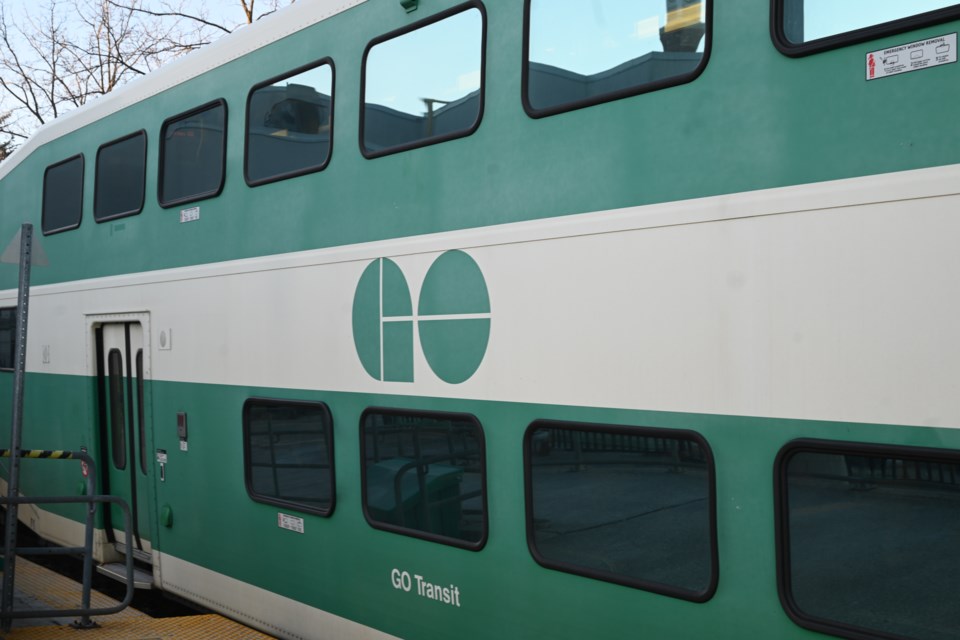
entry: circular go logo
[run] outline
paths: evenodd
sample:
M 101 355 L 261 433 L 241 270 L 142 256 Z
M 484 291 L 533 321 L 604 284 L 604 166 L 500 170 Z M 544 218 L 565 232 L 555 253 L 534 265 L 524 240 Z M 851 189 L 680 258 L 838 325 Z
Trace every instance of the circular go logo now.
M 398 265 L 387 257 L 374 260 L 364 271 L 357 285 L 353 306 L 353 334 L 357 354 L 365 370 L 378 381 L 414 382 L 414 331 L 419 332 L 420 346 L 427 362 L 434 373 L 445 382 L 456 384 L 469 379 L 478 369 L 485 354 L 489 338 L 491 317 L 489 296 L 483 274 L 474 260 L 463 251 L 453 250 L 441 254 L 430 267 L 424 278 L 415 314 L 406 278 Z

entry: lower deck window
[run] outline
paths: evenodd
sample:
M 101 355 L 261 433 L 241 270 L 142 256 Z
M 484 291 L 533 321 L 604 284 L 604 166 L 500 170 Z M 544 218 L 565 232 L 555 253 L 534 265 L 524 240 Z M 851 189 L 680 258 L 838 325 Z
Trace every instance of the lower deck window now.
M 377 528 L 476 550 L 485 544 L 487 530 L 483 435 L 479 423 L 470 415 L 371 409 L 365 412 L 361 420 L 361 436 L 363 444 L 363 496 L 364 512 L 369 523 Z
M 705 601 L 713 595 L 717 580 L 713 457 L 705 441 L 693 432 L 537 421 L 527 429 L 525 440 L 528 545 L 536 561 L 546 567 L 696 601 Z
M 334 479 L 332 419 L 328 408 L 324 403 L 301 402 L 261 399 L 251 399 L 244 405 L 244 442 L 246 485 L 250 497 L 256 501 L 323 515 L 331 515 L 334 505 L 335 490 Z
M 0 370 L 13 370 L 15 366 L 16 351 L 15 348 L 17 307 L 5 307 L 0 309 Z
M 956 595 L 960 590 L 960 453 L 935 450 L 799 440 L 785 448 L 778 457 L 777 477 L 781 599 L 795 622 L 810 629 L 851 638 L 865 637 L 945 639 L 955 638 L 960 625 L 960 612 Z

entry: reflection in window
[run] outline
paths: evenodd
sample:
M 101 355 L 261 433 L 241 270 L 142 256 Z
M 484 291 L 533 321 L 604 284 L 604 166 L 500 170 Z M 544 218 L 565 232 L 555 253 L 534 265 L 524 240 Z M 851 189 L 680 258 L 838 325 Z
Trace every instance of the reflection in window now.
M 527 61 L 525 71 L 524 98 L 527 110 L 533 115 L 546 115 L 622 97 L 690 80 L 700 68 L 706 46 L 706 0 L 606 0 L 527 0 Z
M 0 308 L 0 370 L 13 370 L 15 366 L 15 357 L 16 323 L 17 307 Z
M 94 212 L 94 220 L 101 221 L 139 213 L 142 209 L 144 201 L 146 152 L 146 134 L 141 131 L 114 142 L 103 145 L 98 151 L 96 161 L 96 172 Z
M 329 63 L 310 68 L 254 87 L 248 99 L 246 165 L 246 180 L 253 185 L 322 169 L 330 156 L 332 111 L 333 69 Z
M 326 404 L 272 400 L 251 399 L 244 406 L 245 465 L 247 489 L 250 496 L 257 501 L 284 506 L 328 516 L 332 512 L 334 501 L 333 445 L 332 420 Z
M 960 457 L 955 454 L 933 455 L 927 450 L 801 443 L 783 455 L 778 469 L 783 567 L 780 584 L 790 608 L 801 624 L 819 630 L 854 629 L 886 637 L 940 639 L 955 638 L 960 626 L 960 609 L 956 605 L 956 595 L 960 590 L 960 555 L 956 544 L 960 531 Z
M 45 235 L 76 228 L 80 225 L 82 214 L 84 160 L 82 155 L 78 155 L 47 168 L 44 175 L 41 229 Z
M 483 436 L 480 426 L 473 417 L 464 415 L 371 410 L 363 415 L 361 427 L 363 447 L 364 510 L 368 520 L 375 527 L 473 549 L 481 547 L 486 539 L 486 513 Z
M 167 206 L 218 195 L 223 185 L 226 123 L 226 104 L 221 100 L 165 121 L 161 133 L 161 166 L 159 196 L 161 206 Z
M 126 437 L 125 414 L 123 360 L 120 350 L 112 349 L 108 355 L 108 405 L 110 409 L 110 425 L 113 463 L 116 468 L 122 470 L 126 468 Z
M 138 432 L 140 451 L 140 470 L 143 475 L 147 475 L 147 446 L 146 442 L 147 438 L 145 422 L 144 393 L 144 373 L 143 350 L 138 348 L 135 361 L 136 371 L 137 415 Z
M 469 5 L 444 18 L 434 19 L 426 25 L 372 44 L 367 51 L 364 63 L 362 127 L 363 153 L 369 157 L 468 135 L 479 125 L 482 106 L 483 40 L 484 18 L 478 7 Z
M 844 0 L 840 3 L 836 0 L 781 0 L 784 34 L 791 43 L 798 44 L 845 33 L 859 29 L 871 27 L 948 7 L 960 6 L 956 2 L 948 0 Z
M 528 541 L 535 559 L 543 566 L 701 602 L 711 596 L 717 579 L 714 522 L 713 460 L 705 442 L 691 434 L 675 431 L 535 422 L 526 433 Z

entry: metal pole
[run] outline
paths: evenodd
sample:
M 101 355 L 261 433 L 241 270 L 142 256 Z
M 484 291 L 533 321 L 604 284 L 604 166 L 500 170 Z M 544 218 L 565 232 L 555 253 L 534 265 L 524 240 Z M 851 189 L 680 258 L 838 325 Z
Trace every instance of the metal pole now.
M 85 549 L 83 559 L 83 577 L 81 609 L 89 610 L 91 606 L 93 548 L 95 503 L 91 502 L 87 506 L 85 534 Z M 96 493 L 95 474 L 96 468 L 91 459 L 87 462 L 86 495 L 92 498 Z M 91 618 L 89 613 L 84 613 L 79 620 L 74 621 L 71 626 L 78 629 L 85 629 L 94 628 L 98 626 Z
M 14 368 L 13 403 L 11 425 L 11 461 L 8 480 L 8 498 L 18 497 L 19 488 L 21 435 L 23 414 L 23 400 L 29 293 L 33 225 L 25 222 L 21 228 L 19 264 L 19 277 L 15 345 L 16 357 Z M 16 537 L 18 522 L 18 509 L 16 503 L 10 502 L 7 507 L 2 592 L 2 603 L 0 603 L 0 629 L 5 632 L 10 631 L 12 620 L 9 616 L 13 609 Z

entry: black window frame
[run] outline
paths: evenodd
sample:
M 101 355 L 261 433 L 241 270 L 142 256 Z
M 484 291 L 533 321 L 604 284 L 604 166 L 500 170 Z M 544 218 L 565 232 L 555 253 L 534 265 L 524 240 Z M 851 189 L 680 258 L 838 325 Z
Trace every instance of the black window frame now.
M 248 92 L 246 103 L 244 134 L 244 153 L 243 168 L 244 180 L 250 188 L 322 171 L 328 167 L 333 156 L 336 82 L 336 67 L 332 58 L 327 56 L 256 84 Z M 250 122 L 250 106 L 254 93 L 263 88 L 274 84 L 283 80 L 320 67 L 325 64 L 330 66 L 331 72 L 331 85 L 329 125 L 330 131 L 329 149 L 326 158 L 321 164 L 301 168 L 293 171 L 276 174 L 265 178 L 251 179 L 248 172 L 250 148 L 249 140 Z
M 360 453 L 361 502 L 364 518 L 372 528 L 392 533 L 477 552 L 483 549 L 489 537 L 489 514 L 487 480 L 486 443 L 484 430 L 480 421 L 471 413 L 374 406 L 366 408 L 361 414 L 359 423 Z M 372 517 L 367 506 L 367 486 L 366 431 L 365 426 L 367 417 L 372 414 L 414 417 L 423 417 L 440 420 L 449 419 L 472 423 L 476 428 L 478 442 L 480 446 L 479 453 L 483 529 L 480 539 L 476 542 L 432 533 L 379 521 Z
M 800 57 L 844 47 L 947 22 L 960 19 L 960 4 L 887 22 L 801 43 L 794 43 L 787 38 L 784 26 L 785 15 L 784 0 L 771 0 L 770 21 L 771 38 L 778 51 L 789 57 Z
M 83 208 L 84 189 L 86 176 L 85 171 L 85 158 L 83 153 L 79 153 L 51 165 L 45 168 L 42 187 L 41 222 L 42 235 L 51 235 L 79 228 L 82 222 L 83 216 Z M 47 182 L 50 170 L 78 160 L 80 161 L 80 209 L 76 223 L 54 228 L 48 229 L 45 222 L 47 210 L 46 202 Z
M 693 430 L 617 424 L 608 424 L 552 419 L 537 419 L 529 424 L 523 435 L 523 461 L 526 540 L 529 552 L 538 564 L 548 569 L 629 587 L 696 603 L 705 603 L 715 595 L 719 581 L 719 556 L 717 526 L 717 491 L 715 459 L 711 447 L 704 436 Z M 692 441 L 700 447 L 706 459 L 707 467 L 708 515 L 710 556 L 710 579 L 705 590 L 698 592 L 652 581 L 633 579 L 623 575 L 610 572 L 604 572 L 565 562 L 552 560 L 543 556 L 536 547 L 534 532 L 533 487 L 532 460 L 533 456 L 532 435 L 541 428 L 558 429 L 577 432 L 591 431 L 622 435 Z
M 776 457 L 773 470 L 777 587 L 781 605 L 791 620 L 799 626 L 814 631 L 853 640 L 869 640 L 875 638 L 894 640 L 906 640 L 903 636 L 894 635 L 884 631 L 865 628 L 806 614 L 797 605 L 790 588 L 791 582 L 789 510 L 787 469 L 791 458 L 798 453 L 814 453 L 836 455 L 856 455 L 876 456 L 918 461 L 960 464 L 960 451 L 949 449 L 805 438 L 801 438 L 789 442 L 781 448 Z
M 478 130 L 483 119 L 485 106 L 487 39 L 488 20 L 485 6 L 478 0 L 468 1 L 437 13 L 412 24 L 379 36 L 368 42 L 362 57 L 361 70 L 359 129 L 359 145 L 361 153 L 366 159 L 373 159 L 471 136 Z M 379 44 L 418 30 L 471 9 L 478 9 L 481 15 L 481 56 L 479 102 L 475 123 L 467 129 L 399 145 L 376 150 L 368 150 L 365 145 L 366 73 L 368 56 L 373 47 Z
M 96 224 L 124 217 L 132 216 L 141 213 L 145 205 L 146 191 L 146 173 L 148 142 L 146 129 L 139 130 L 102 144 L 98 147 L 95 160 L 94 194 L 93 215 Z M 138 208 L 105 216 L 97 216 L 98 197 L 101 188 L 100 181 L 100 157 L 103 150 L 113 145 L 133 139 L 138 136 L 143 136 L 143 171 L 140 203 Z
M 529 99 L 530 8 L 532 0 L 524 0 L 523 14 L 521 97 L 524 110 L 529 117 L 535 119 L 547 117 L 661 90 L 689 83 L 698 78 L 705 70 L 709 60 L 713 42 L 713 0 L 701 0 L 706 4 L 704 12 L 705 17 L 704 50 L 702 58 L 695 69 L 687 73 L 634 87 L 630 87 L 605 94 L 541 109 L 533 106 Z
M 260 503 L 326 518 L 332 517 L 336 507 L 336 478 L 333 417 L 329 407 L 325 402 L 319 401 L 297 400 L 261 397 L 250 397 L 244 403 L 242 411 L 243 452 L 244 482 L 246 491 L 251 500 Z M 324 416 L 329 460 L 330 490 L 331 494 L 329 507 L 325 509 L 290 500 L 285 500 L 257 493 L 253 489 L 252 484 L 249 415 L 251 407 L 265 405 L 279 407 L 306 407 L 319 410 Z
M 9 344 L 0 343 L 0 349 L 9 349 L 9 353 L 10 367 L 0 367 L 0 372 L 12 372 L 15 370 L 17 354 L 16 353 L 16 337 L 17 305 L 9 306 L 0 307 L 0 326 L 4 322 L 10 322 L 10 340 Z M 4 318 L 8 313 L 12 317 Z
M 157 188 L 157 199 L 160 207 L 167 208 L 216 197 L 222 193 L 226 181 L 227 167 L 226 159 L 228 138 L 229 112 L 227 101 L 223 98 L 219 98 L 164 119 L 160 129 L 159 156 Z M 163 200 L 164 172 L 166 148 L 166 133 L 167 127 L 176 122 L 217 107 L 222 107 L 224 111 L 224 126 L 223 130 L 220 161 L 221 165 L 221 174 L 219 184 L 215 189 L 174 199 L 167 201 Z

